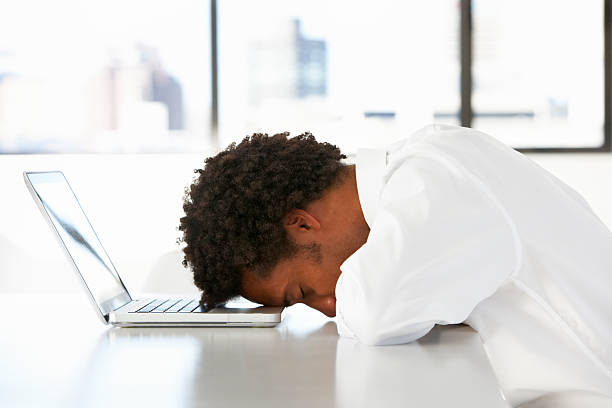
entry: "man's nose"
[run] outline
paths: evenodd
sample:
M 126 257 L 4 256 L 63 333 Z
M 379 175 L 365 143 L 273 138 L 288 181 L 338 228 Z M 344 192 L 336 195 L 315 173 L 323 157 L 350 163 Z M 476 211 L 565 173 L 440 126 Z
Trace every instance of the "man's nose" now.
M 334 317 L 336 314 L 336 300 L 335 296 L 331 295 L 320 296 L 318 295 L 311 295 L 304 300 L 304 303 L 308 306 L 320 311 L 329 317 Z

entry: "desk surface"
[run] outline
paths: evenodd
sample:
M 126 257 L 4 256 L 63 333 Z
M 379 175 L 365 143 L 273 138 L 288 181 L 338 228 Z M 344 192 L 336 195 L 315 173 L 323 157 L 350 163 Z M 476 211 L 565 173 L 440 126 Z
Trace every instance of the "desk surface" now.
M 40 406 L 83 407 L 94 406 L 201 407 L 393 407 L 397 406 L 440 407 L 506 407 L 477 334 L 467 326 L 438 327 L 419 341 L 402 346 L 368 347 L 347 339 L 338 339 L 334 321 L 313 310 L 298 305 L 285 310 L 282 323 L 275 328 L 111 328 L 100 323 L 84 296 L 0 295 L 3 328 L 0 338 L 0 406 Z

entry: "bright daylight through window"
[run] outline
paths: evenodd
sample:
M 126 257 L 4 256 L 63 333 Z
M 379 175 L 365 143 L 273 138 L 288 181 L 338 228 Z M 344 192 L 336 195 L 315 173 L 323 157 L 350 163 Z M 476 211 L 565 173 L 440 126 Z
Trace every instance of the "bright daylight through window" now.
M 514 147 L 600 147 L 604 141 L 604 60 L 603 1 L 571 2 L 548 0 L 531 1 L 527 0 L 473 0 L 474 51 L 472 104 L 474 112 L 472 127 L 485 131 Z
M 382 1 L 210 0 L 145 1 L 11 0 L 0 15 L 0 153 L 59 152 L 201 152 L 223 147 L 255 132 L 309 132 L 352 153 L 357 146 L 386 144 L 432 122 L 460 125 L 461 99 L 461 44 L 468 38 L 461 17 L 462 0 Z M 577 2 L 510 0 L 471 0 L 472 50 L 471 67 L 463 60 L 464 69 L 471 70 L 471 126 L 488 133 L 517 148 L 600 148 L 604 142 L 604 0 Z M 216 26 L 216 58 L 211 57 L 211 31 Z M 213 78 L 212 64 L 216 63 L 218 77 Z
M 296 133 L 311 131 L 323 140 L 330 141 L 349 151 L 361 144 L 384 144 L 433 121 L 457 124 L 460 99 L 459 78 L 459 8 L 456 0 L 434 0 L 425 2 L 369 1 L 311 1 L 306 4 L 298 1 L 268 0 L 259 1 L 237 0 L 229 2 L 219 1 L 219 32 L 220 112 L 219 125 L 221 146 L 234 141 L 253 131 L 276 132 L 287 130 Z M 435 113 L 445 113 L 444 117 L 434 118 Z
M 154 2 L 139 0 L 122 1 L 40 0 L 12 0 L 3 6 L 0 15 L 0 152 L 8 153 L 49 152 L 166 152 L 202 150 L 210 134 L 210 49 L 209 2 L 200 0 L 185 0 Z

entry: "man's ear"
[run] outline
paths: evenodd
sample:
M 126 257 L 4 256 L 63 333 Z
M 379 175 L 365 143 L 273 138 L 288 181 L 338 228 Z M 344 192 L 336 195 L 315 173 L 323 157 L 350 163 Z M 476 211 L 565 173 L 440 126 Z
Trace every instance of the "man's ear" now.
M 303 239 L 307 239 L 309 243 L 312 239 L 312 233 L 319 231 L 321 227 L 319 221 L 311 214 L 305 210 L 297 209 L 293 209 L 283 218 L 283 223 L 284 227 L 288 233 L 296 242 L 300 242 Z

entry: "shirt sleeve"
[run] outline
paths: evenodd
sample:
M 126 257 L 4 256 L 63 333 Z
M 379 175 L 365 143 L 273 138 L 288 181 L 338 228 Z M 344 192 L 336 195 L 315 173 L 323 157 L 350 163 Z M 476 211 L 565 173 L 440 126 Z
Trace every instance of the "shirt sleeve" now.
M 342 273 L 336 286 L 338 332 L 341 336 L 352 337 L 366 344 L 376 345 L 406 343 L 417 339 L 428 333 L 435 324 L 453 324 L 463 322 L 479 302 L 493 294 L 519 267 L 519 243 L 515 228 L 505 210 L 484 185 L 468 172 L 438 158 L 414 156 L 387 171 L 375 218 L 367 242 L 341 265 Z

